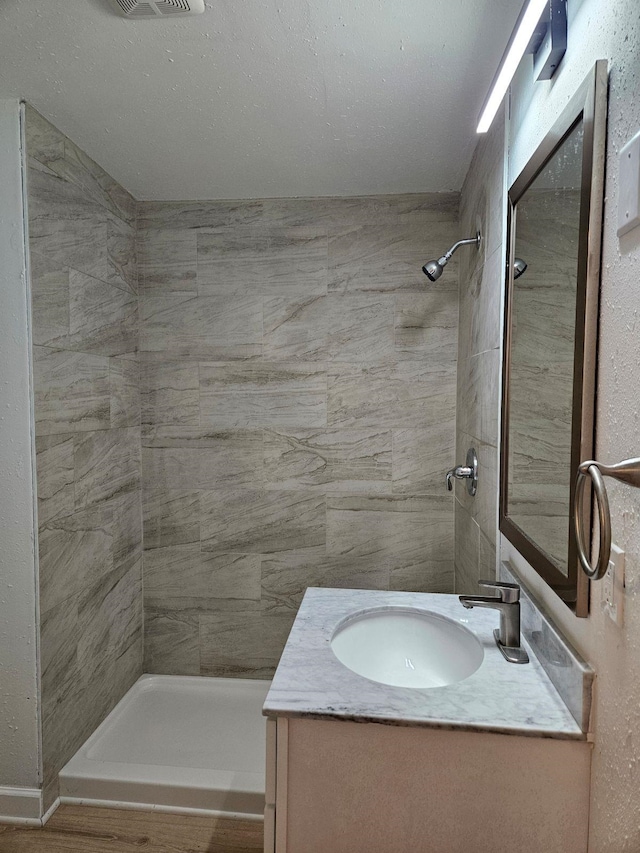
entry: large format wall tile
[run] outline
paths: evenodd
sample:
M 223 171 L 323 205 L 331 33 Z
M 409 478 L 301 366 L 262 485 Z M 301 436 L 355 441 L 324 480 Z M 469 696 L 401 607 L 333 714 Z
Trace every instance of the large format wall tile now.
M 416 428 L 453 420 L 455 409 L 455 362 L 441 359 L 416 359 L 373 365 L 331 364 L 328 370 L 328 426 L 334 428 Z
M 201 534 L 202 547 L 204 551 L 221 552 L 270 553 L 323 545 L 326 537 L 325 526 L 325 501 L 323 495 L 294 491 L 238 490 L 219 490 L 203 492 L 201 498 L 202 527 Z
M 504 114 L 501 110 L 488 134 L 480 140 L 463 187 L 460 213 L 462 230 L 466 236 L 479 229 L 484 237 L 479 251 L 460 253 L 460 283 L 458 371 L 456 419 L 456 463 L 464 462 L 468 447 L 475 446 L 479 461 L 479 482 L 476 497 L 469 497 L 463 482 L 456 482 L 455 522 L 456 526 L 455 549 L 456 592 L 476 593 L 478 577 L 495 577 L 495 546 L 497 530 L 497 501 L 499 457 L 500 395 L 502 318 L 502 297 L 505 273 L 505 235 L 506 217 L 504 184 L 505 166 Z
M 34 408 L 35 412 L 42 681 L 42 724 L 45 806 L 49 807 L 57 795 L 57 773 L 142 672 L 142 534 L 140 432 L 140 380 L 137 356 L 139 331 L 134 200 L 100 168 L 38 114 L 26 108 L 26 135 L 29 163 L 27 180 L 34 353 Z
M 453 500 L 445 493 L 444 474 L 454 463 L 458 299 L 457 256 L 437 285 L 429 284 L 420 269 L 426 259 L 439 255 L 459 237 L 457 194 L 321 199 L 275 199 L 228 202 L 140 203 L 138 212 L 141 295 L 141 360 L 145 557 L 145 667 L 157 672 L 266 677 L 272 674 L 297 608 L 308 585 L 450 591 L 453 583 Z M 55 306 L 60 284 L 53 276 L 42 296 Z
M 257 363 L 201 363 L 199 368 L 200 380 L 200 405 L 201 423 L 223 427 L 265 427 L 269 426 L 320 427 L 327 425 L 327 376 L 323 365 L 299 362 Z
M 391 490 L 392 467 L 392 434 L 390 430 L 310 430 L 284 431 L 267 430 L 264 434 L 264 466 L 265 488 L 270 489 L 281 489 L 358 492 L 387 492 Z

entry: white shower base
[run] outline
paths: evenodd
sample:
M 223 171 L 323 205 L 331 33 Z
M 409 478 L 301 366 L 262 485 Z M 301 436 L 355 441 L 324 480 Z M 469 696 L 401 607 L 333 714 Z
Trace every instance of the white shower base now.
M 166 811 L 202 810 L 225 815 L 259 818 L 263 817 L 265 785 L 265 720 L 261 712 L 270 682 L 260 680 L 144 675 L 138 680 L 104 721 L 62 770 L 59 776 L 61 802 L 85 802 L 131 808 L 153 808 Z

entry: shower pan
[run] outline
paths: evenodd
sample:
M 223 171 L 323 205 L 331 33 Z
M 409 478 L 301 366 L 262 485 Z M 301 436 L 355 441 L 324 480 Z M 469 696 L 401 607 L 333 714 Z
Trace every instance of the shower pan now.
M 61 771 L 59 776 L 61 801 L 125 808 L 153 809 L 172 812 L 203 812 L 231 817 L 262 819 L 264 811 L 266 728 L 262 707 L 271 682 L 263 680 L 156 675 L 143 675 Z

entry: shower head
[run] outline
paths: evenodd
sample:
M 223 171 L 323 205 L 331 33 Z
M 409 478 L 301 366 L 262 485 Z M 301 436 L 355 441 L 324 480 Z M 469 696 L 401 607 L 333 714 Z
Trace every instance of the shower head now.
M 515 258 L 513 266 L 514 272 L 514 280 L 518 279 L 527 269 L 527 263 L 523 259 L 519 258 Z
M 426 262 L 422 268 L 423 273 L 433 282 L 437 281 L 442 274 L 444 268 L 456 250 L 463 245 L 475 245 L 478 250 L 481 244 L 481 233 L 478 231 L 475 237 L 461 240 L 454 244 L 443 256 L 436 260 L 434 259 Z
M 423 273 L 432 281 L 435 282 L 442 274 L 444 266 L 448 260 L 444 257 L 438 260 L 431 260 L 424 264 L 422 268 Z

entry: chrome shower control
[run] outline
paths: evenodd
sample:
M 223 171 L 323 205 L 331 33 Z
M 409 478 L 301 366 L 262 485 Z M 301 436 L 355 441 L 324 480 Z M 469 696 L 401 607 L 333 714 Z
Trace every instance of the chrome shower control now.
M 470 496 L 475 496 L 477 491 L 478 475 L 478 462 L 476 452 L 474 448 L 470 448 L 467 453 L 466 462 L 465 466 L 459 465 L 449 470 L 446 475 L 446 483 L 448 492 L 453 490 L 453 479 L 467 479 L 467 490 Z

